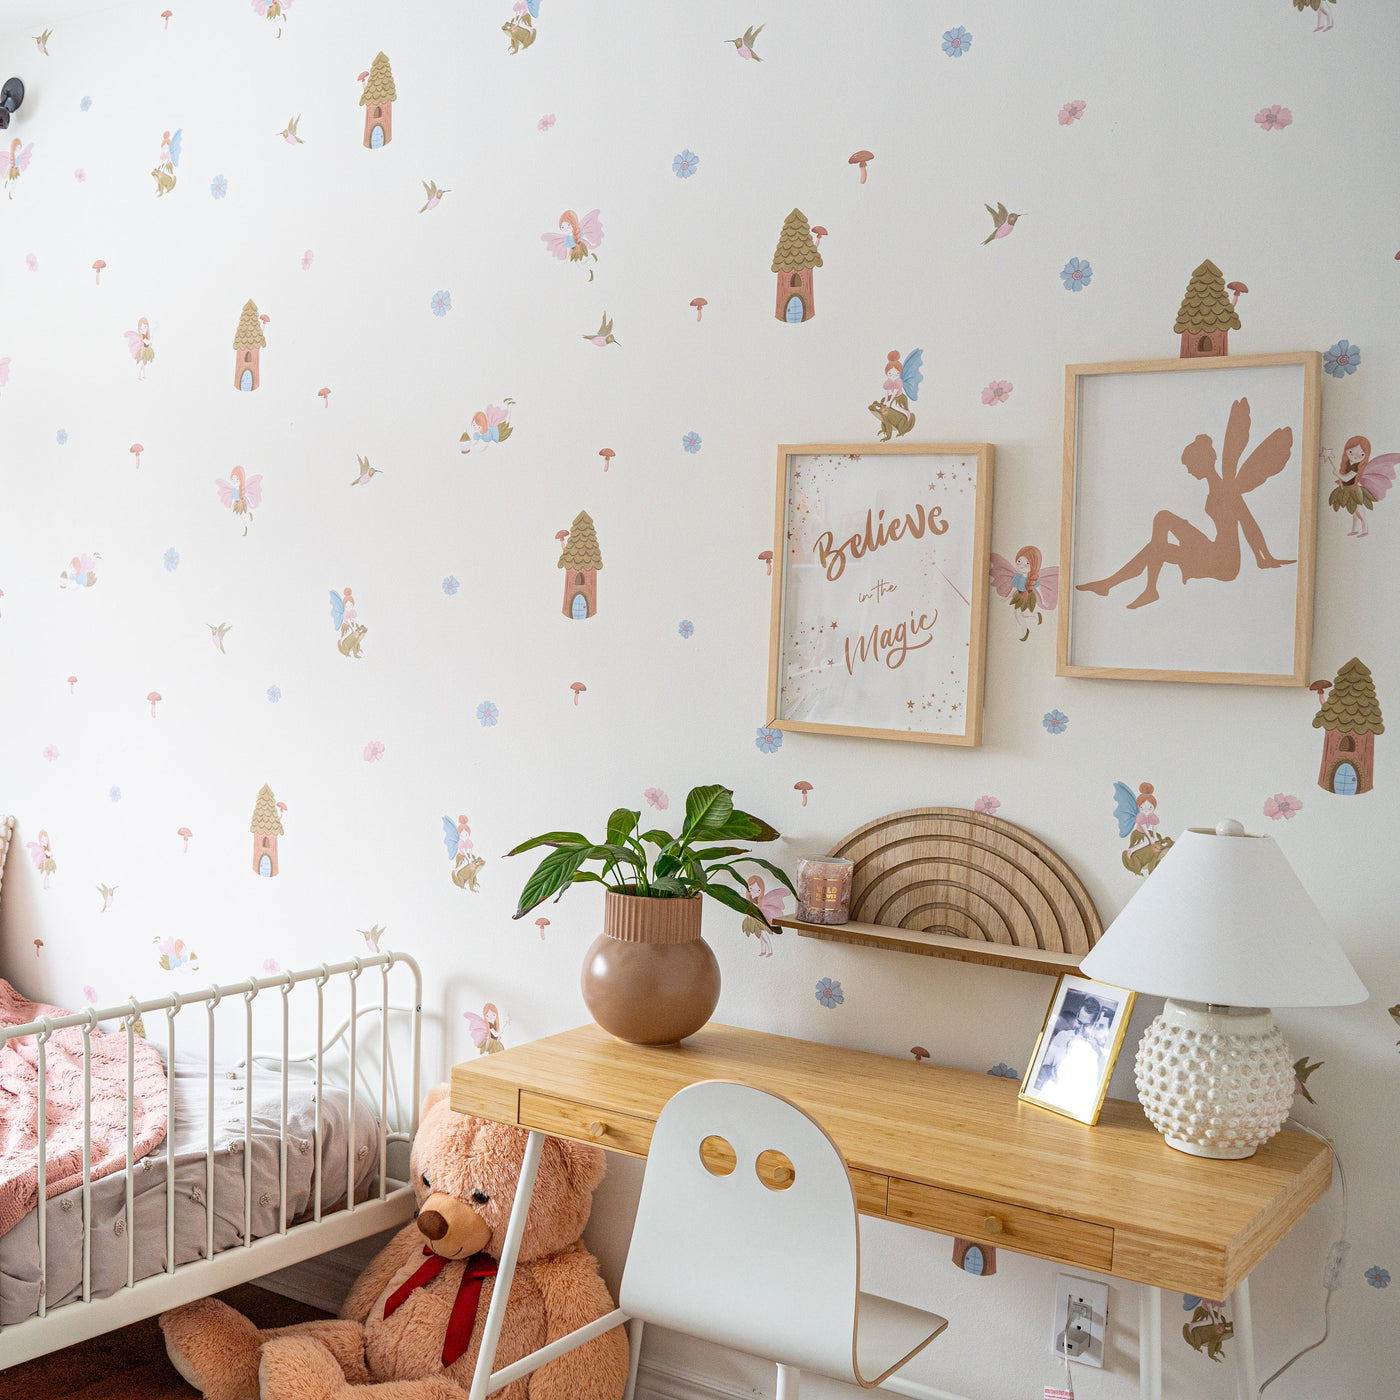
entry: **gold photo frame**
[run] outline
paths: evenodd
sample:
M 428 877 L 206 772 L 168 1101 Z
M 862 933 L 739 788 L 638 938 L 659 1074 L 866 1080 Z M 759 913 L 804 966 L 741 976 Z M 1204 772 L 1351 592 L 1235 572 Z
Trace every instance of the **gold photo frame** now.
M 1017 1097 L 1022 1101 L 1089 1125 L 1096 1124 L 1128 1027 L 1136 1000 L 1136 992 L 1076 975 L 1060 976 Z

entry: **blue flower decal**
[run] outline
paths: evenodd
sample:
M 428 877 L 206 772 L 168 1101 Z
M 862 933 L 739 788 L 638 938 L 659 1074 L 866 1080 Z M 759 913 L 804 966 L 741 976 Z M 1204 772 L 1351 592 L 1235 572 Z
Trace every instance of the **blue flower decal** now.
M 1066 729 L 1069 721 L 1067 715 L 1056 709 L 1045 714 L 1042 719 L 1042 724 L 1049 734 L 1056 735 L 1063 733 Z
M 228 188 L 228 180 L 221 174 L 215 176 L 210 182 L 210 192 L 213 198 L 217 200 L 225 198 Z
M 175 548 L 171 547 L 165 551 L 162 560 L 164 569 L 168 572 L 172 572 L 179 568 L 180 558 L 179 552 Z
M 972 36 L 964 27 L 958 26 L 943 33 L 942 40 L 942 49 L 945 54 L 954 58 L 963 57 L 971 46 Z
M 683 434 L 682 443 L 685 452 L 692 455 L 698 453 L 701 447 L 702 439 L 698 433 L 691 431 Z
M 1059 275 L 1066 290 L 1073 292 L 1082 291 L 1092 279 L 1092 268 L 1089 261 L 1075 257 L 1069 260 Z
M 1182 1294 L 1183 1311 L 1193 1311 L 1204 1300 L 1198 1295 L 1192 1295 Z
M 119 803 L 122 796 L 122 789 L 118 786 L 112 786 L 109 790 L 109 798 L 112 803 Z
M 68 434 L 66 430 L 61 428 L 56 432 L 56 442 L 60 445 L 65 445 L 68 439 Z
M 672 164 L 672 168 L 677 178 L 684 179 L 690 178 L 698 168 L 699 158 L 696 154 L 687 149 L 674 157 Z
M 756 746 L 763 754 L 774 754 L 781 747 L 783 740 L 782 732 L 776 729 L 760 726 L 756 732 Z
M 687 619 L 683 619 L 678 626 L 679 635 L 684 639 L 689 639 L 693 634 L 695 629 L 693 623 Z
M 453 596 L 458 592 L 460 585 L 456 577 L 449 575 L 442 580 L 442 590 L 448 596 Z
M 478 720 L 482 727 L 493 727 L 498 723 L 499 711 L 497 705 L 488 700 L 480 703 L 477 707 L 475 713 Z
M 270 703 L 275 704 L 279 702 L 282 697 L 282 692 L 279 686 L 275 685 L 271 685 L 267 689 L 266 693 L 267 699 Z
M 1365 1279 L 1373 1288 L 1382 1289 L 1388 1287 L 1391 1281 L 1391 1276 L 1388 1270 L 1379 1266 L 1373 1266 L 1365 1271 Z
M 450 293 L 445 290 L 440 290 L 434 293 L 430 304 L 433 316 L 444 317 L 451 308 L 451 300 Z
M 81 98 L 80 105 L 80 110 L 84 112 L 90 110 L 92 103 L 92 98 L 86 95 Z
M 844 997 L 840 982 L 829 978 L 822 978 L 816 983 L 815 992 L 816 999 L 827 1009 L 831 1009 L 844 1002 Z
M 1339 379 L 1354 373 L 1359 365 L 1361 358 L 1361 349 L 1344 339 L 1335 344 L 1323 354 L 1325 372 Z
M 1020 1081 L 1020 1073 L 1003 1062 L 1000 1062 L 987 1071 L 987 1075 Z

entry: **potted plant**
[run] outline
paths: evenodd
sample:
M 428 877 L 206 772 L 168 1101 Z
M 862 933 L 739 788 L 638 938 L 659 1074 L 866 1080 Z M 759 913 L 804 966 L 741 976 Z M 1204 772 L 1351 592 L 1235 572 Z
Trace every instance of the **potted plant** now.
M 768 917 L 751 898 L 748 883 L 737 867 L 742 863 L 761 866 L 796 895 L 786 872 L 734 842 L 770 842 L 781 834 L 762 820 L 734 808 L 731 789 L 712 785 L 694 788 L 687 796 L 684 826 L 678 836 L 657 828 L 642 833 L 640 812 L 619 807 L 609 816 L 605 840 L 597 844 L 578 832 L 551 831 L 516 846 L 511 856 L 542 846 L 552 847 L 523 888 L 514 918 L 521 918 L 552 895 L 557 900 L 571 883 L 598 882 L 606 887 L 604 931 L 587 951 L 581 981 L 584 1000 L 596 1022 L 619 1039 L 638 1044 L 674 1044 L 704 1025 L 717 1005 L 721 975 L 713 952 L 701 936 L 702 896 L 707 895 L 772 929 Z M 597 862 L 602 874 L 582 867 Z

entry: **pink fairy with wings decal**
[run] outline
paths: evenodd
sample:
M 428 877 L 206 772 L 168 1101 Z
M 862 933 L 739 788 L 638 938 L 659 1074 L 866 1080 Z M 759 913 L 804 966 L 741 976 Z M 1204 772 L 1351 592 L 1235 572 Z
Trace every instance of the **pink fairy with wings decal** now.
M 771 922 L 783 913 L 786 893 L 780 886 L 768 891 L 763 879 L 755 874 L 747 879 L 748 899 L 761 910 L 764 916 Z M 742 920 L 741 927 L 746 936 L 753 935 L 759 940 L 759 957 L 772 957 L 771 936 L 776 931 L 768 928 L 759 920 L 750 915 Z
M 1400 453 L 1390 453 L 1372 457 L 1370 440 L 1359 435 L 1348 439 L 1343 450 L 1342 464 L 1339 468 L 1328 453 L 1328 462 L 1332 467 L 1336 484 L 1328 498 L 1328 503 L 1334 511 L 1347 511 L 1352 517 L 1352 526 L 1348 533 L 1350 537 L 1363 538 L 1370 532 L 1363 511 L 1371 511 L 1377 501 L 1383 499 L 1395 481 L 1396 467 L 1400 462 Z
M 562 212 L 558 222 L 558 232 L 548 232 L 540 236 L 555 259 L 582 263 L 597 260 L 596 250 L 604 239 L 599 218 L 600 210 L 596 209 L 580 217 L 572 209 Z M 594 280 L 594 270 L 589 268 L 588 281 Z
M 495 1005 L 489 1002 L 484 1005 L 481 1016 L 469 1011 L 464 1013 L 473 1043 L 481 1054 L 495 1053 L 505 1049 L 501 1036 L 501 1017 Z
M 252 508 L 261 506 L 261 475 L 247 476 L 243 467 L 235 465 L 230 474 L 231 480 L 216 479 L 216 487 L 221 503 L 236 515 L 246 517 L 243 532 L 246 537 L 249 524 L 252 520 Z
M 1020 641 L 1026 641 L 1030 635 L 1029 614 L 1034 613 L 1038 625 L 1043 624 L 1043 611 L 1054 610 L 1058 602 L 1059 571 L 1056 566 L 1042 567 L 1042 551 L 1032 545 L 1018 550 L 1013 563 L 994 552 L 991 556 L 991 581 L 998 594 L 1009 601 L 1017 626 L 1021 631 Z
M 22 147 L 20 138 L 12 138 L 5 176 L 8 198 L 13 199 L 12 186 L 28 168 L 32 154 L 32 142 Z
M 39 830 L 37 841 L 26 843 L 26 847 L 37 869 L 42 875 L 43 888 L 47 890 L 50 886 L 50 877 L 56 870 L 56 863 L 52 855 L 49 835 L 46 830 Z
M 137 322 L 137 329 L 124 332 L 131 355 L 138 365 L 138 379 L 145 379 L 147 368 L 153 362 L 155 355 L 152 347 L 150 323 L 144 316 Z
M 294 0 L 251 0 L 251 7 L 258 16 L 278 24 L 277 38 L 281 38 L 282 26 L 285 22 L 285 12 L 290 9 Z
M 69 567 L 60 573 L 60 587 L 65 589 L 70 587 L 85 588 L 92 587 L 96 581 L 95 567 L 97 559 L 101 558 L 100 554 L 83 554 L 73 557 L 70 561 Z

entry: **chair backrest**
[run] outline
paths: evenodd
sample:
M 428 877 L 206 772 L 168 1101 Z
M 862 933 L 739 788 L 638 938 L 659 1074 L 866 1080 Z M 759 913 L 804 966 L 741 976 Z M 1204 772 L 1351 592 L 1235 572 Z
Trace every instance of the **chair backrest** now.
M 860 1259 L 857 1211 L 847 1169 L 834 1143 L 814 1120 L 787 1100 L 745 1085 L 717 1081 L 694 1084 L 678 1092 L 663 1109 L 652 1137 L 635 1225 L 620 1291 L 620 1307 L 631 1316 L 782 1363 L 814 1369 L 836 1378 L 852 1377 Z M 773 1170 L 773 1152 L 781 1153 L 791 1166 Z M 713 1170 L 733 1164 L 726 1175 Z

